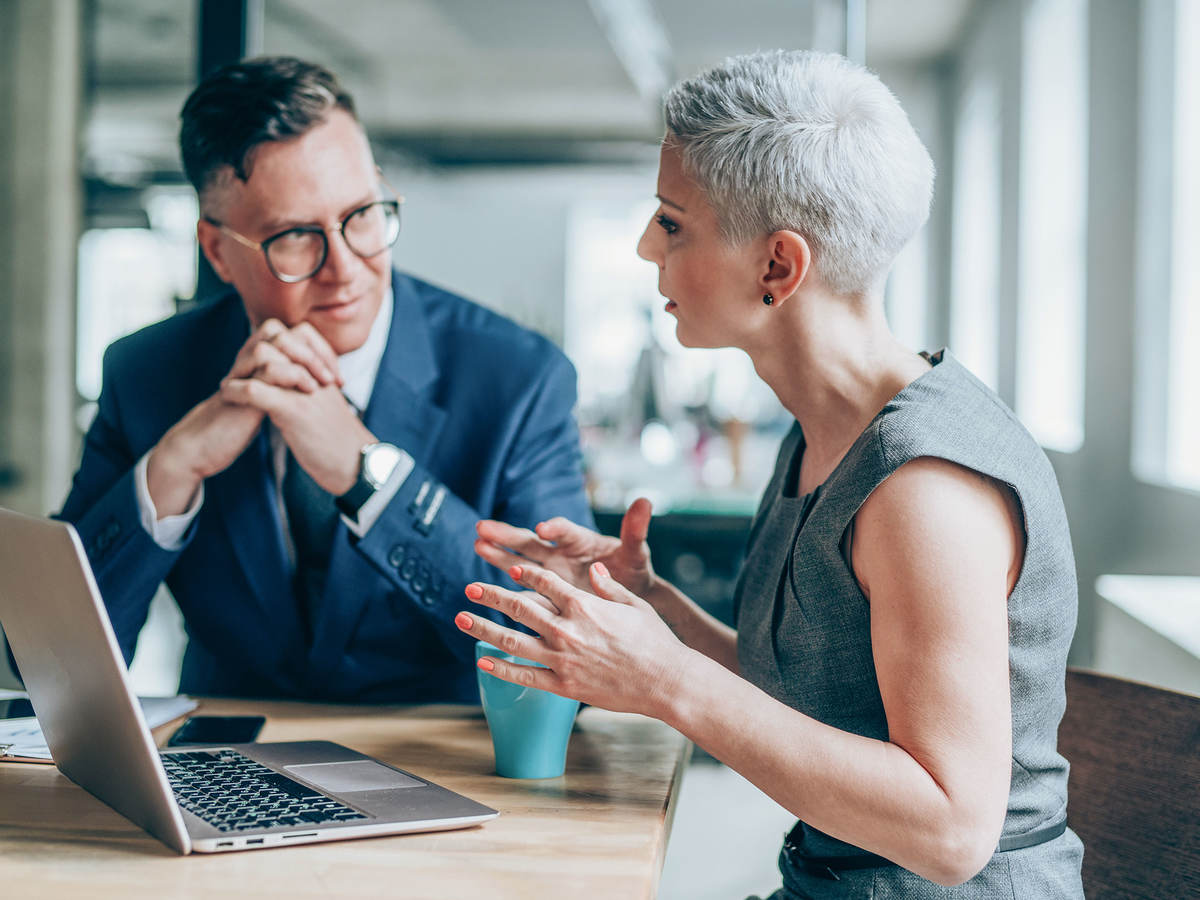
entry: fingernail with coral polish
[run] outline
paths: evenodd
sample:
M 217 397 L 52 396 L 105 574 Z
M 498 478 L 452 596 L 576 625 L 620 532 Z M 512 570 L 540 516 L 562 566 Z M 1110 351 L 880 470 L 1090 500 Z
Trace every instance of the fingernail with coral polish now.
M 473 627 L 474 622 L 471 616 L 463 612 L 461 612 L 455 616 L 455 623 L 460 629 L 467 630 Z
M 481 586 L 477 584 L 468 584 L 465 589 L 465 593 L 467 597 L 473 600 L 477 600 L 481 598 L 483 594 L 483 590 Z
M 600 562 L 594 562 L 593 568 L 598 576 L 605 578 L 609 578 L 610 574 L 605 565 Z
M 520 580 L 523 575 L 523 571 L 521 567 L 515 565 L 510 568 L 509 573 L 511 577 L 515 580 Z
M 477 663 L 478 667 L 488 672 L 492 672 L 495 668 L 494 663 L 490 658 L 482 658 Z

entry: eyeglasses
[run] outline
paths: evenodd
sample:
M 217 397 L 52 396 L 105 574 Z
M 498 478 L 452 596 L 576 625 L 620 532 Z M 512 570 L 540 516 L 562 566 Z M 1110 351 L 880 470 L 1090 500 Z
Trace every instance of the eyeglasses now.
M 368 259 L 383 252 L 396 243 L 401 229 L 400 210 L 403 197 L 376 201 L 353 210 L 330 230 L 314 224 L 294 227 L 257 242 L 214 219 L 205 217 L 208 222 L 243 245 L 263 252 L 268 267 L 275 278 L 286 283 L 297 283 L 316 275 L 324 265 L 329 253 L 328 231 L 339 232 L 349 249 L 361 258 Z

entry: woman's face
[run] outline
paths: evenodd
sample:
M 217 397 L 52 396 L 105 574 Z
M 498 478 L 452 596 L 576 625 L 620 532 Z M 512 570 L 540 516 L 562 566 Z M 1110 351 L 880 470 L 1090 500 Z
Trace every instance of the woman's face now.
M 663 143 L 656 194 L 661 203 L 638 243 L 638 255 L 659 266 L 659 291 L 667 300 L 665 310 L 677 318 L 677 337 L 683 345 L 693 347 L 745 346 L 751 322 L 758 318 L 753 315 L 754 304 L 762 305 L 756 287 L 758 274 L 753 251 L 748 247 L 730 247 L 720 234 L 717 218 L 701 188 L 683 172 L 680 154 L 669 142 Z

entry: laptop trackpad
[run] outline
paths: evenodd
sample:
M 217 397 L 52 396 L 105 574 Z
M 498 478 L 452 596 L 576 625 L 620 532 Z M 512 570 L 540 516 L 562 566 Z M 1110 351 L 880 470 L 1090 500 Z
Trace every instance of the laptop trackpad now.
M 422 782 L 391 768 L 369 760 L 355 760 L 343 762 L 295 765 L 283 767 L 290 773 L 319 788 L 332 793 L 345 793 L 363 791 L 397 789 L 424 786 Z

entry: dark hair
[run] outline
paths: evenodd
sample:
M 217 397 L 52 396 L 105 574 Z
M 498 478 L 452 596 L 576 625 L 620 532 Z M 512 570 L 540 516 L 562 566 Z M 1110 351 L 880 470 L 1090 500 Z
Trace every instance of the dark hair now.
M 239 179 L 246 182 L 252 169 L 254 152 L 260 144 L 298 137 L 325 120 L 332 109 L 341 108 L 357 119 L 353 99 L 326 68 L 291 57 L 261 57 L 223 66 L 201 81 L 189 96 L 181 110 L 180 147 L 185 175 L 200 194 L 222 167 L 230 166 Z

